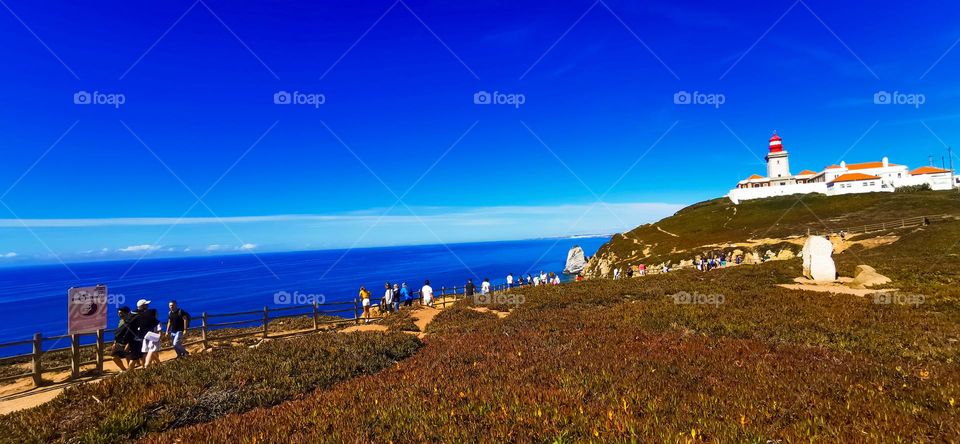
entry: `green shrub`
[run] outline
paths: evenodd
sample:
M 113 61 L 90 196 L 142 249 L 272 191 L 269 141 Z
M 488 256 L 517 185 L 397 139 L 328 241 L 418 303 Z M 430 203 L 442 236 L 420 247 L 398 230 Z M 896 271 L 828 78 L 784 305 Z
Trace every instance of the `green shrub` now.
M 895 192 L 902 193 L 911 193 L 928 191 L 932 191 L 930 184 L 924 184 L 908 186 L 903 186 L 895 188 Z

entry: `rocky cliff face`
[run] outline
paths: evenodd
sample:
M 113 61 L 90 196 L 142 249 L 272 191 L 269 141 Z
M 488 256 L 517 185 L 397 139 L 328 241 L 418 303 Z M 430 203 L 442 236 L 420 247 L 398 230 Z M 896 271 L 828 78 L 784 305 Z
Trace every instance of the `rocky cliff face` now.
M 565 267 L 563 272 L 569 274 L 578 274 L 583 270 L 587 263 L 583 249 L 579 246 L 575 246 L 569 250 Z

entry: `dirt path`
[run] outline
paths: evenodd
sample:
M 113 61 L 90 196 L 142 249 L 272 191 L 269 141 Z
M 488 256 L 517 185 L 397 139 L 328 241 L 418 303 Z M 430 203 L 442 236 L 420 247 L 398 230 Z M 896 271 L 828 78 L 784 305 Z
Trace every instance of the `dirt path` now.
M 661 232 L 669 235 L 678 238 L 679 236 L 673 233 L 671 233 L 663 229 L 658 226 L 656 226 L 657 230 Z
M 32 378 L 24 378 L 0 387 L 0 415 L 40 405 L 53 399 L 67 387 L 81 383 L 98 381 L 119 374 L 119 369 L 109 358 L 105 356 L 104 367 L 104 374 L 96 376 L 70 380 L 70 372 L 66 371 L 54 373 L 44 373 L 44 380 L 50 383 L 40 387 L 34 387 Z M 169 350 L 160 353 L 161 363 L 175 358 L 175 351 Z M 192 353 L 200 351 L 198 346 L 187 348 Z M 82 370 L 93 367 L 88 365 L 83 367 Z
M 71 380 L 69 371 L 54 373 L 44 373 L 44 379 L 49 384 L 34 388 L 32 379 L 24 378 L 10 384 L 0 386 L 0 415 L 37 406 L 52 400 L 67 387 L 82 383 L 95 382 L 119 374 L 119 368 L 106 356 L 103 374 Z M 426 328 L 443 309 L 453 305 L 455 298 L 437 298 L 436 304 L 437 308 L 425 306 L 413 307 L 411 314 L 419 332 L 411 332 L 422 338 L 426 336 Z M 345 333 L 363 331 L 388 331 L 388 326 L 377 323 L 350 326 L 339 330 Z M 281 336 L 269 338 L 269 340 L 279 340 L 316 333 L 313 329 L 270 332 Z M 160 353 L 161 363 L 175 358 L 175 351 L 167 350 Z M 200 344 L 186 346 L 191 353 L 202 353 Z M 235 343 L 234 346 L 248 346 L 241 343 Z M 92 368 L 84 365 L 84 370 Z M 375 322 L 381 318 L 375 318 Z

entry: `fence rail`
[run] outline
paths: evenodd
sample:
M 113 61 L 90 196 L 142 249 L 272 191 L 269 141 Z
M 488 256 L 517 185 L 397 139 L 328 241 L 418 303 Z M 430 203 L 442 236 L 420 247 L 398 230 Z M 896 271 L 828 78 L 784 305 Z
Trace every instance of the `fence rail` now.
M 211 348 L 211 343 L 255 336 L 259 336 L 264 339 L 318 331 L 325 327 L 360 323 L 362 319 L 362 309 L 359 299 L 348 301 L 272 308 L 265 306 L 260 310 L 226 313 L 202 313 L 200 317 L 201 326 L 187 328 L 187 332 L 200 332 L 200 338 L 185 342 L 184 346 L 200 344 L 204 350 Z M 0 349 L 30 345 L 33 351 L 12 356 L 0 357 L 0 366 L 29 364 L 29 369 L 24 368 L 24 372 L 0 377 L 0 382 L 31 378 L 36 387 L 44 385 L 43 374 L 70 370 L 70 379 L 79 379 L 83 366 L 93 366 L 95 373 L 102 373 L 106 352 L 113 342 L 104 340 L 106 333 L 113 334 L 115 330 L 98 330 L 88 333 L 48 336 L 37 333 L 30 339 L 0 343 Z M 272 337 L 269 327 L 270 321 L 291 318 L 309 318 L 314 322 L 311 329 L 275 332 Z M 455 300 L 466 293 L 463 286 L 442 287 L 434 293 L 444 307 L 451 302 L 445 298 L 453 295 Z M 44 350 L 43 346 L 45 342 L 65 340 L 69 340 L 71 346 Z M 66 365 L 44 366 L 57 354 L 66 354 L 57 361 L 70 360 Z M 508 286 L 504 284 L 491 285 L 491 291 L 495 293 L 507 290 Z M 241 316 L 248 316 L 252 318 L 243 320 L 226 320 L 216 323 L 210 322 L 211 319 L 235 318 Z M 94 358 L 85 360 L 81 350 L 94 349 Z M 423 301 L 419 291 L 413 291 L 410 297 L 415 301 Z M 93 343 L 81 344 L 81 338 L 94 337 Z M 160 351 L 170 350 L 173 346 L 163 346 Z M 216 335 L 217 331 L 231 334 Z M 338 319 L 325 319 L 321 317 L 334 317 Z M 244 325 L 248 327 L 229 328 Z
M 878 223 L 861 225 L 855 225 L 823 232 L 819 231 L 811 231 L 807 234 L 831 234 L 836 235 L 842 232 L 848 234 L 863 234 L 902 228 L 911 228 L 928 225 L 932 223 L 940 222 L 954 217 L 946 214 L 919 216 Z

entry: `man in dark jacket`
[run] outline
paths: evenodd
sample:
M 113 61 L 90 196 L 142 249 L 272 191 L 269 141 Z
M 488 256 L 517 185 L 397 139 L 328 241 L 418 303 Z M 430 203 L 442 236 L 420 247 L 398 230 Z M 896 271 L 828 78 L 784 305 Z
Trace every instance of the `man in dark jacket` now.
M 133 348 L 139 346 L 139 351 L 145 354 L 144 367 L 150 365 L 151 361 L 159 363 L 159 322 L 156 309 L 149 308 L 150 300 L 140 299 L 137 304 L 137 309 L 133 317 L 130 322 L 131 327 L 134 333 L 134 338 L 135 344 L 130 347 Z M 150 333 L 156 333 L 156 335 L 152 335 L 156 340 L 150 340 Z
M 119 368 L 121 372 L 127 371 L 128 367 L 124 363 L 124 359 L 129 360 L 130 369 L 134 368 L 140 356 L 138 348 L 134 354 L 134 351 L 129 349 L 134 339 L 133 331 L 128 323 L 131 313 L 130 307 L 123 306 L 118 309 L 118 315 L 119 319 L 117 328 L 114 332 L 114 343 L 111 355 L 115 364 Z
M 475 294 L 476 290 L 476 286 L 475 285 L 472 281 L 472 279 L 468 279 L 468 282 L 465 284 L 464 289 L 464 294 L 465 298 L 473 298 Z

